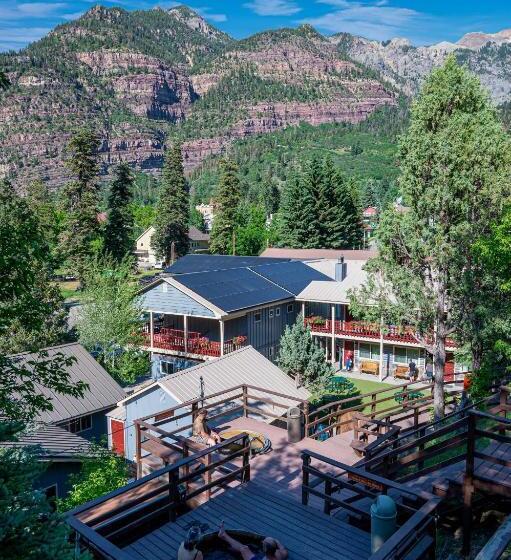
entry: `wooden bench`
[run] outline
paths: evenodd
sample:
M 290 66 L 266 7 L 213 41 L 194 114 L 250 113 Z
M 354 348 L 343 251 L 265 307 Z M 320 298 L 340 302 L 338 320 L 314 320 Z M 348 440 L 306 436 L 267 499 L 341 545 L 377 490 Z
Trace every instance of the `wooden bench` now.
M 375 375 L 379 375 L 379 365 L 377 362 L 367 361 L 362 361 L 360 364 L 360 372 L 362 373 L 366 373 Z
M 365 450 L 371 443 L 387 433 L 391 430 L 394 430 L 396 437 L 399 432 L 399 427 L 395 428 L 390 424 L 382 420 L 368 417 L 358 412 L 353 412 L 353 439 L 350 445 L 358 456 L 364 455 Z
M 394 372 L 394 377 L 396 378 L 405 379 L 409 379 L 409 367 L 407 366 L 396 366 Z

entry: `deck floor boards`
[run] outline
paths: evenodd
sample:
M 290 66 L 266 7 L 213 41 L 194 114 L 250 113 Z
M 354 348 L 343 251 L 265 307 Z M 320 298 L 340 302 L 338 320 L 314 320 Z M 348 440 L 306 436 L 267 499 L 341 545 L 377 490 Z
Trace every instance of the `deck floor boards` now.
M 200 523 L 204 532 L 215 532 L 223 519 L 226 529 L 250 531 L 265 535 L 271 535 L 278 539 L 288 548 L 290 560 L 357 560 L 370 557 L 370 538 L 368 534 L 320 512 L 312 510 L 292 499 L 284 496 L 253 482 L 249 482 L 219 496 L 198 508 L 193 510 L 178 518 L 175 523 L 168 523 L 123 549 L 139 559 L 145 549 L 144 558 L 163 560 L 174 558 L 188 528 L 195 523 Z

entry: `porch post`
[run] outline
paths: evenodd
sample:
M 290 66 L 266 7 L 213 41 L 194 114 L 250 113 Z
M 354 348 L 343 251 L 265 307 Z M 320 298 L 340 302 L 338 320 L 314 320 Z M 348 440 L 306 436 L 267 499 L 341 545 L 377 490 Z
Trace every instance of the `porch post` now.
M 332 354 L 331 358 L 331 362 L 335 365 L 336 360 L 335 351 L 336 346 L 335 335 L 335 304 L 331 304 L 331 322 L 332 320 L 331 329 L 332 340 L 331 343 L 331 350 Z
M 302 302 L 302 310 L 301 312 L 303 317 L 304 323 L 305 321 L 305 302 Z
M 379 375 L 379 381 L 383 381 L 383 376 L 384 354 L 384 345 L 383 324 L 383 318 L 382 316 L 380 323 L 380 354 Z
M 183 317 L 184 329 L 184 350 L 186 354 L 188 351 L 188 319 L 187 315 L 184 315 Z
M 224 354 L 224 324 L 223 320 L 221 320 L 219 321 L 220 327 L 220 356 L 223 356 Z
M 153 348 L 154 348 L 154 330 L 153 313 L 154 312 L 150 311 L 150 347 Z

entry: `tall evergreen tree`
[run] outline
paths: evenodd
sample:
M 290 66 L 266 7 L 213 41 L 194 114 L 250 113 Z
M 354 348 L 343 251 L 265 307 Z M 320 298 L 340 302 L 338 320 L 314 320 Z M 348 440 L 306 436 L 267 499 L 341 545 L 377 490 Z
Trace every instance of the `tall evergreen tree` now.
M 172 244 L 174 244 L 176 258 L 188 253 L 189 243 L 188 233 L 189 227 L 189 194 L 187 182 L 184 175 L 181 147 L 177 142 L 166 153 L 159 193 L 159 197 L 156 209 L 155 232 L 152 238 L 152 246 L 158 257 L 163 259 L 168 265 L 172 259 Z
M 238 209 L 241 197 L 240 192 L 240 187 L 237 167 L 234 162 L 227 160 L 222 160 L 220 164 L 221 168 L 221 173 L 217 193 L 215 199 L 216 208 L 211 235 L 210 246 L 210 252 L 220 254 L 233 254 L 233 239 L 238 223 Z
M 108 197 L 108 221 L 105 230 L 104 238 L 105 238 L 104 246 L 105 252 L 109 253 L 115 261 L 120 262 L 131 252 L 134 239 L 133 229 L 134 227 L 134 220 L 130 205 L 132 200 L 132 193 L 134 177 L 128 164 L 122 163 L 117 167 L 115 178 L 111 185 Z
M 263 183 L 262 187 L 261 196 L 261 201 L 266 213 L 266 216 L 269 217 L 277 212 L 279 208 L 280 204 L 280 193 L 279 189 L 277 185 L 270 175 L 268 176 Z
M 7 77 L 3 71 L 0 71 L 0 90 L 4 90 L 8 88 L 10 84 L 10 83 Z
M 36 217 L 40 228 L 44 236 L 46 243 L 53 254 L 57 247 L 60 222 L 56 203 L 52 198 L 46 184 L 41 180 L 36 180 L 28 185 L 26 200 L 29 207 Z
M 391 208 L 382 215 L 378 231 L 379 256 L 370 266 L 369 280 L 362 293 L 364 302 L 379 300 L 394 314 L 395 320 L 413 324 L 423 344 L 432 355 L 435 369 L 434 394 L 435 416 L 444 415 L 444 371 L 446 359 L 446 338 L 455 334 L 460 321 L 471 321 L 475 306 L 487 306 L 485 290 L 480 293 L 476 290 L 478 269 L 471 257 L 474 241 L 488 230 L 501 214 L 503 205 L 509 196 L 510 157 L 511 153 L 509 140 L 477 79 L 460 67 L 451 55 L 442 67 L 432 72 L 413 108 L 410 127 L 401 144 L 401 167 L 400 186 L 408 211 L 400 214 Z
M 98 156 L 98 137 L 89 130 L 82 129 L 73 136 L 68 147 L 70 155 L 67 165 L 76 178 L 66 186 L 64 193 L 65 200 L 64 204 L 67 215 L 65 230 L 61 236 L 61 243 L 62 251 L 67 260 L 68 265 L 82 283 L 85 269 L 95 251 L 95 244 L 99 235 L 98 209 L 99 201 L 99 185 L 97 181 L 97 176 L 99 171 Z
M 305 183 L 301 176 L 296 174 L 286 182 L 283 191 L 281 205 L 279 213 L 279 245 L 292 248 L 303 248 L 310 247 L 310 240 L 317 223 L 312 218 L 315 212 L 315 202 L 309 189 L 305 187 Z

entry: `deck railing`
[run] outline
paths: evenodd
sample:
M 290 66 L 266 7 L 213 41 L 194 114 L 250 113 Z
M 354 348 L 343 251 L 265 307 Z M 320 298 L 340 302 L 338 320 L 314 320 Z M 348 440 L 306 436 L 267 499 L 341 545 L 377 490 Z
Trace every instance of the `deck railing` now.
M 331 334 L 333 330 L 335 335 L 358 337 L 356 338 L 380 339 L 380 324 L 366 321 L 347 321 L 335 320 L 332 326 L 332 320 L 317 316 L 310 316 L 305 318 L 305 323 L 310 326 L 312 332 Z M 408 326 L 385 325 L 383 329 L 383 337 L 384 341 L 417 344 L 421 344 L 414 329 Z M 455 347 L 455 342 L 451 339 L 447 339 L 447 347 Z
M 119 545 L 125 546 L 143 534 L 148 532 L 169 521 L 174 521 L 186 508 L 189 503 L 198 497 L 238 480 L 239 484 L 250 481 L 250 446 L 247 434 L 239 434 L 212 447 L 204 449 L 154 472 L 104 496 L 76 508 L 67 514 L 67 521 L 74 530 L 79 540 L 99 557 L 115 560 L 128 560 L 133 558 L 121 549 Z M 232 463 L 238 459 L 238 466 Z M 213 473 L 220 473 L 213 479 Z
M 381 494 L 391 493 L 396 502 L 400 527 L 382 546 L 377 552 L 370 556 L 370 560 L 399 560 L 407 557 L 416 547 L 420 546 L 421 558 L 426 557 L 435 549 L 435 535 L 434 514 L 440 499 L 426 492 L 417 491 L 367 472 L 356 467 L 352 467 L 310 451 L 305 451 L 302 455 L 302 503 L 307 506 L 311 495 L 322 500 L 324 513 L 329 515 L 334 511 L 344 510 L 345 515 L 356 519 L 358 525 L 367 530 L 370 528 L 371 515 L 367 507 L 367 499 L 374 500 Z
M 199 332 L 188 331 L 186 338 L 184 330 L 159 327 L 153 333 L 153 348 L 170 350 L 182 353 L 215 357 L 219 357 L 222 355 L 221 348 L 221 343 L 217 341 L 212 341 Z M 246 345 L 247 341 L 247 336 L 238 336 L 224 342 L 224 355 L 232 352 Z M 151 347 L 151 337 L 149 325 L 145 325 L 142 332 L 146 346 Z

